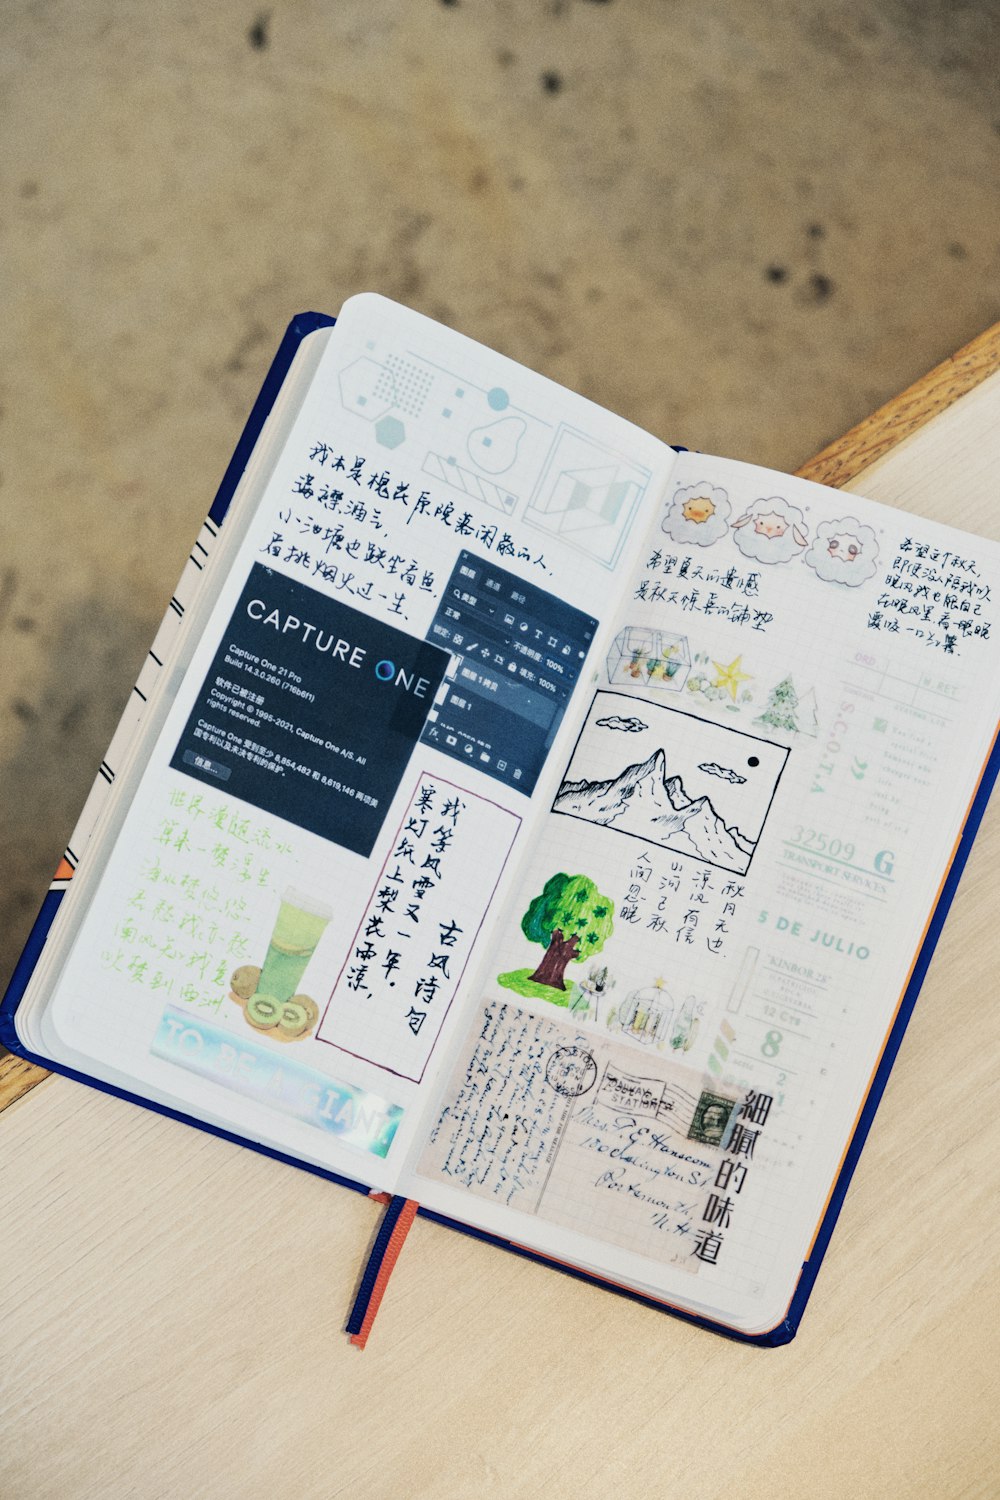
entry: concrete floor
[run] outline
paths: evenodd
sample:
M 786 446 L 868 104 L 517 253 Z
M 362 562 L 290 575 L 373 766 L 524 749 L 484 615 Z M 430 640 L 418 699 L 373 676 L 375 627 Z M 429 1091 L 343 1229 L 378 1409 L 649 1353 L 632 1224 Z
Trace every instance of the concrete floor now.
M 995 4 L 897 0 L 549 0 L 298 0 L 259 11 L 235 0 L 124 6 L 105 0 L 8 0 L 2 57 L 0 262 L 8 278 L 2 339 L 0 550 L 1 980 L 20 946 L 285 323 L 300 308 L 334 311 L 349 293 L 374 288 L 448 322 L 676 442 L 790 468 L 1000 316 L 1000 12 Z

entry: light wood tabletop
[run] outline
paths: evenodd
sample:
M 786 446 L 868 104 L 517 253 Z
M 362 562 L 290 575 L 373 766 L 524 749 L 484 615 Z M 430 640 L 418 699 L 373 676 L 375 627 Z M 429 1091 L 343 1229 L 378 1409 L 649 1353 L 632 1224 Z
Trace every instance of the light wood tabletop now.
M 349 1346 L 341 1328 L 381 1209 L 362 1196 L 6 1056 L 0 1058 L 0 1331 L 0 1497 L 9 1500 L 206 1497 L 210 1500 L 329 1500 L 333 1497 L 618 1497 L 730 1495 L 744 1497 L 992 1496 L 1000 1492 L 1000 1332 L 998 1198 L 1000 1187 L 1000 1010 L 991 994 L 999 958 L 1000 810 L 989 809 L 796 1341 L 775 1351 L 746 1348 L 420 1219 L 411 1232 L 365 1353 Z M 1000 327 L 996 327 L 817 457 L 801 473 L 1000 539 Z

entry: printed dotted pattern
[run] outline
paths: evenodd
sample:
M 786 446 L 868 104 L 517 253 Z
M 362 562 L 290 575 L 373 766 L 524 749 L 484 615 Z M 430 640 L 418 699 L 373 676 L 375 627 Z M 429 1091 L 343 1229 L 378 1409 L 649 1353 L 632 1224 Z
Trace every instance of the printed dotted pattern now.
M 432 382 L 432 374 L 413 362 L 396 355 L 388 355 L 386 361 L 387 370 L 379 377 L 375 394 L 380 397 L 395 397 L 395 403 L 402 412 L 415 418 L 420 415 Z

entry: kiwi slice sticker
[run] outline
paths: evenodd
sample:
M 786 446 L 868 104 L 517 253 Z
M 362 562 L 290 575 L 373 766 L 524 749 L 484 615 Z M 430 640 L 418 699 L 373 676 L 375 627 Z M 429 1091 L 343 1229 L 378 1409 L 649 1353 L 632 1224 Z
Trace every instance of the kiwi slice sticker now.
M 291 1003 L 301 1006 L 306 1010 L 308 1017 L 308 1024 L 310 1029 L 316 1024 L 319 1018 L 319 1008 L 315 1001 L 307 995 L 301 994 L 296 994 L 291 999 Z
M 265 994 L 255 994 L 247 1000 L 244 1009 L 248 1022 L 257 1029 L 268 1030 L 278 1025 L 283 1007 L 281 1002 L 273 996 Z
M 231 978 L 231 989 L 242 1000 L 246 1001 L 255 993 L 260 977 L 261 971 L 260 967 L 252 965 L 243 965 L 235 970 Z
M 309 1029 L 309 1016 L 305 1007 L 293 999 L 285 1002 L 281 1009 L 281 1013 L 277 1023 L 279 1029 L 286 1037 L 293 1038 L 301 1036 Z

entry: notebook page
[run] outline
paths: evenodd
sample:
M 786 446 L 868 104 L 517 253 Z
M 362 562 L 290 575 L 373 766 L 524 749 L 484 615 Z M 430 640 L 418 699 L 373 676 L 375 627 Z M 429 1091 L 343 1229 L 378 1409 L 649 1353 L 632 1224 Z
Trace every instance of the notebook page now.
M 462 986 L 531 814 L 565 750 L 567 708 L 581 695 L 606 633 L 609 585 L 632 567 L 642 544 L 639 510 L 662 492 L 674 455 L 646 434 L 466 339 L 375 296 L 351 300 L 340 316 L 155 745 L 55 990 L 49 1013 L 65 1059 L 336 1170 L 390 1187 Z
M 458 1048 L 418 1166 L 420 1200 L 563 1258 L 592 1266 L 754 1332 L 780 1323 L 892 1020 L 1000 717 L 994 613 L 1000 554 L 995 544 L 835 491 L 727 460 L 681 455 L 614 624 L 612 642 L 518 894 L 506 907 L 464 1045 Z

